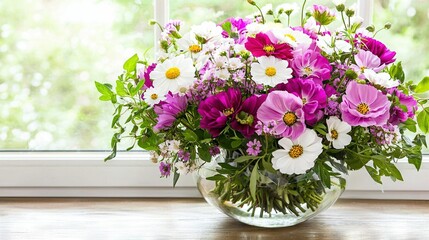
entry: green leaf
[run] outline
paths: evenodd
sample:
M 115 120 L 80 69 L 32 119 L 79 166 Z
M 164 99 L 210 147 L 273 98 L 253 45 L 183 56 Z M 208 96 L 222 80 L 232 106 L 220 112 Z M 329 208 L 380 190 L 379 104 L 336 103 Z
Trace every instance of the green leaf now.
M 422 155 L 419 151 L 419 153 L 411 153 L 407 154 L 408 163 L 412 164 L 417 168 L 415 169 L 420 170 L 422 162 Z
M 429 107 L 427 107 L 424 109 L 418 114 L 417 118 L 417 122 L 419 127 L 423 133 L 428 134 L 429 132 Z
M 272 164 L 264 159 L 262 161 L 262 165 L 265 170 L 272 173 L 276 173 L 277 171 L 273 168 Z
M 123 97 L 128 95 L 128 94 L 124 86 L 124 83 L 122 81 L 118 80 L 116 82 L 116 91 L 119 96 Z
M 196 133 L 195 133 L 191 130 L 190 129 L 186 129 L 183 133 L 183 135 L 185 139 L 186 140 L 190 142 L 197 142 L 199 139 Z
M 209 149 L 210 148 L 206 145 L 201 145 L 203 146 L 198 147 L 198 155 L 203 161 L 210 162 L 212 157 L 211 156 Z
M 222 29 L 228 33 L 228 35 L 231 35 L 232 30 L 232 26 L 231 22 L 228 21 L 223 24 L 222 25 Z
M 314 167 L 314 171 L 319 177 L 323 184 L 324 185 L 328 188 L 331 188 L 330 170 L 333 170 L 327 164 L 320 162 L 316 162 L 315 166 Z
M 259 178 L 258 167 L 258 162 L 254 167 L 251 174 L 249 186 L 251 195 L 254 200 L 256 200 L 256 188 L 257 182 Z
M 427 91 L 429 91 L 429 76 L 426 76 L 424 79 L 419 82 L 414 91 L 416 93 L 423 93 Z
M 365 166 L 366 169 L 370 175 L 373 179 L 375 181 L 380 184 L 382 184 L 381 178 L 376 169 L 370 166 Z
M 387 166 L 391 174 L 391 176 L 398 180 L 403 181 L 403 179 L 402 175 L 395 165 L 391 163 L 390 163 L 388 164 L 387 165 Z
M 403 123 L 404 127 L 411 131 L 412 132 L 416 132 L 417 130 L 416 123 L 413 119 L 409 118 L 408 117 L 407 121 L 406 121 Z
M 131 92 L 131 96 L 135 96 L 138 92 L 143 86 L 145 82 L 144 78 L 143 80 L 139 81 L 139 82 L 136 87 L 132 88 Z
M 135 54 L 131 57 L 124 63 L 123 68 L 125 70 L 129 73 L 136 71 L 136 66 L 139 59 L 137 54 Z
M 97 89 L 102 95 L 106 95 L 110 96 L 114 94 L 113 93 L 111 89 L 109 88 L 107 84 L 103 84 L 96 81 L 95 80 L 95 85 Z
M 235 140 L 231 142 L 232 149 L 233 148 L 237 148 L 241 146 L 239 145 L 241 145 L 243 141 L 241 140 Z
M 173 182 L 173 187 L 175 187 L 180 176 L 179 172 L 178 174 L 177 171 L 174 171 Z
M 104 101 L 111 101 L 112 100 L 112 96 L 107 95 L 103 95 L 99 97 L 99 100 Z
M 241 156 L 239 157 L 235 159 L 234 158 L 234 162 L 239 163 L 245 162 L 256 158 L 255 156 Z
M 224 175 L 219 174 L 209 177 L 205 178 L 208 180 L 215 181 L 222 181 L 227 179 Z

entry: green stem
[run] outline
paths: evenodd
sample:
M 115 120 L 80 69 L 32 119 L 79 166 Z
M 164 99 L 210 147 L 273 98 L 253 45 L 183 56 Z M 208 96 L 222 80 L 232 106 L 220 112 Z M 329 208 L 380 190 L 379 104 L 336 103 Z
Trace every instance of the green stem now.
M 254 6 L 258 9 L 261 15 L 263 25 L 265 22 L 265 20 L 264 15 L 261 9 L 258 5 L 255 4 Z
M 304 27 L 304 10 L 307 0 L 304 0 L 303 3 L 301 11 L 301 26 Z

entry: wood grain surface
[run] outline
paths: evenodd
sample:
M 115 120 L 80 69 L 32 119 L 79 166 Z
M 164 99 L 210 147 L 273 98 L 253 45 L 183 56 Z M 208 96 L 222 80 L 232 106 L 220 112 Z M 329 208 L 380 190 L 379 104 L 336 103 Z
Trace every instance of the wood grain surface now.
M 293 227 L 276 229 L 266 229 L 244 225 L 222 214 L 200 199 L 29 199 L 21 198 L 19 199 L 0 199 L 0 240 L 108 240 L 185 239 L 325 239 L 333 240 L 340 239 L 354 240 L 359 239 L 429 239 L 429 201 L 403 201 L 341 200 L 328 210 L 311 220 Z

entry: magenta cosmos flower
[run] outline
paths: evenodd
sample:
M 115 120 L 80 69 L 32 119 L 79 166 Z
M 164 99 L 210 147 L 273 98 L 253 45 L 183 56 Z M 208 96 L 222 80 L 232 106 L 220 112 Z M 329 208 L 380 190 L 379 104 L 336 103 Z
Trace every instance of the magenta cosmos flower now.
M 290 79 L 287 84 L 280 84 L 276 86 L 276 89 L 281 90 L 285 90 L 288 92 L 293 94 L 301 99 L 303 104 L 303 108 L 305 119 L 307 124 L 313 125 L 322 118 L 324 114 L 323 110 L 327 105 L 327 96 L 324 90 L 321 85 L 317 84 L 311 80 L 297 78 L 295 79 Z
M 365 127 L 372 126 L 381 126 L 387 123 L 390 116 L 389 112 L 390 104 L 386 95 L 372 86 L 359 84 L 353 81 L 348 84 L 346 91 L 346 95 L 343 96 L 343 100 L 340 105 L 340 109 L 342 114 L 342 120 L 353 126 L 361 126 Z
M 399 90 L 395 89 L 392 89 L 388 91 L 388 92 L 399 99 L 399 103 L 407 108 L 406 112 L 401 108 L 398 106 L 394 106 L 391 110 L 391 115 L 389 121 L 390 124 L 397 125 L 400 123 L 404 122 L 409 118 L 413 118 L 415 115 L 416 110 L 417 112 L 418 104 L 416 100 L 415 100 L 413 96 L 409 96 L 405 94 Z
M 329 60 L 322 56 L 316 49 L 312 50 L 313 49 L 309 49 L 302 54 L 297 54 L 292 61 L 291 65 L 294 71 L 295 77 L 304 78 L 310 78 L 317 82 L 317 83 L 322 84 L 322 81 L 325 80 L 330 79 L 331 75 L 332 68 L 330 64 Z
M 223 30 L 222 35 L 226 38 L 230 37 L 234 39 L 236 44 L 242 44 L 246 39 L 246 32 L 247 34 L 246 26 L 251 23 L 252 23 L 252 20 L 247 18 L 240 18 L 236 17 L 238 18 L 229 18 L 225 21 L 220 24 L 221 25 L 225 24 L 227 22 L 231 23 L 231 37 L 228 32 L 224 31 Z
M 394 62 L 395 60 L 396 52 L 389 50 L 384 44 L 379 41 L 369 37 L 362 37 L 362 49 L 367 50 L 368 50 L 380 58 L 381 62 L 381 64 L 385 64 L 387 65 Z
M 261 105 L 266 99 L 266 94 L 261 96 L 252 96 L 246 99 L 240 107 L 236 112 L 232 119 L 231 123 L 231 127 L 236 130 L 243 134 L 246 138 L 250 138 L 255 132 L 255 127 L 258 121 L 257 116 L 257 111 Z
M 297 138 L 305 131 L 306 127 L 304 122 L 305 120 L 304 116 L 303 105 L 301 99 L 294 95 L 285 91 L 274 91 L 269 93 L 266 100 L 257 111 L 257 116 L 260 121 L 267 126 L 275 122 L 275 125 L 272 132 L 276 135 L 279 135 L 283 137 L 289 137 L 293 139 Z
M 156 63 L 152 63 L 152 64 L 146 67 L 141 69 L 138 76 L 140 80 L 141 79 L 144 79 L 145 81 L 143 88 L 143 90 L 145 90 L 153 86 L 153 83 L 151 79 L 150 78 L 150 73 L 155 69 L 157 64 Z
M 157 119 L 157 123 L 154 127 L 154 130 L 157 131 L 167 129 L 171 127 L 175 121 L 178 115 L 186 109 L 187 105 L 187 98 L 184 96 L 180 96 L 177 94 L 172 95 L 168 94 L 165 101 L 163 101 L 159 104 L 154 107 L 154 112 L 158 115 Z
M 200 103 L 198 108 L 198 112 L 201 116 L 200 124 L 201 128 L 205 129 L 214 137 L 218 137 L 226 125 L 228 120 L 235 115 L 241 104 L 242 96 L 240 90 L 231 88 L 224 92 L 219 93 L 210 97 L 209 97 Z
M 264 33 L 259 33 L 254 37 L 248 37 L 244 47 L 251 52 L 254 57 L 269 56 L 273 56 L 280 59 L 288 60 L 293 58 L 292 50 L 291 46 L 286 43 L 277 44 L 277 41 L 272 41 L 268 35 Z

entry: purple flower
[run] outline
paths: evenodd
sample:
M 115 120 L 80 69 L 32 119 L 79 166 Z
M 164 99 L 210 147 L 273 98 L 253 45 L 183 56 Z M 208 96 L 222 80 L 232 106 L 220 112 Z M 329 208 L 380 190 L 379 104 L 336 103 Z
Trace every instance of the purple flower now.
M 250 155 L 253 156 L 257 156 L 261 151 L 260 149 L 262 146 L 259 140 L 255 139 L 253 141 L 249 141 L 246 146 L 249 148 L 245 151 Z
M 240 18 L 236 17 L 238 18 L 229 18 L 225 21 L 220 24 L 221 25 L 225 24 L 226 22 L 230 22 L 231 24 L 231 35 L 229 35 L 229 33 L 225 31 L 222 32 L 223 37 L 228 38 L 228 37 L 233 38 L 235 39 L 235 43 L 240 44 L 244 43 L 246 39 L 246 31 L 247 33 L 246 26 L 251 23 L 252 23 L 252 20 L 247 18 Z
M 221 132 L 225 127 L 228 121 L 236 112 L 239 108 L 241 104 L 242 98 L 241 92 L 237 89 L 230 88 L 225 92 L 220 93 L 207 98 L 199 104 L 198 111 L 201 116 L 200 127 L 207 130 L 214 137 L 218 137 Z
M 392 51 L 391 51 L 382 43 L 372 38 L 368 37 L 364 36 L 366 37 L 362 37 L 362 49 L 367 50 L 368 50 L 380 58 L 381 62 L 381 64 L 385 64 L 387 65 L 394 62 L 395 60 L 396 52 Z
M 409 96 L 400 91 L 396 89 L 392 88 L 392 89 L 388 90 L 388 92 L 399 99 L 399 104 L 404 106 L 408 109 L 405 112 L 401 107 L 397 106 L 394 106 L 391 111 L 391 115 L 389 120 L 389 124 L 390 123 L 394 125 L 398 125 L 400 123 L 404 122 L 409 118 L 413 118 L 415 115 L 415 111 L 417 111 L 417 101 L 412 97 L 414 96 Z
M 166 100 L 157 105 L 155 105 L 154 110 L 157 115 L 158 115 L 157 119 L 157 123 L 154 127 L 154 130 L 157 131 L 167 129 L 171 127 L 175 121 L 178 115 L 186 109 L 187 105 L 187 98 L 184 96 L 180 96 L 177 94 L 173 95 L 169 94 L 166 96 Z
M 143 90 L 145 90 L 153 86 L 153 83 L 151 79 L 150 78 L 150 73 L 155 69 L 157 64 L 156 63 L 152 63 L 152 64 L 144 68 L 140 69 L 138 76 L 139 79 L 144 79 L 145 81 L 144 85 L 142 89 Z
M 306 127 L 304 122 L 305 120 L 304 116 L 303 105 L 301 99 L 292 94 L 285 91 L 274 91 L 269 93 L 266 100 L 257 111 L 257 116 L 264 125 L 269 126 L 274 120 L 276 125 L 274 126 L 273 131 L 274 135 L 279 135 L 283 137 L 289 137 L 293 139 L 293 140 L 297 138 L 305 131 Z
M 211 156 L 215 156 L 219 154 L 220 154 L 220 148 L 218 146 L 214 146 L 210 148 L 209 151 L 209 152 Z
M 305 117 L 306 123 L 310 125 L 313 125 L 323 117 L 323 110 L 327 104 L 327 97 L 325 92 L 321 85 L 317 84 L 313 80 L 301 79 L 298 78 L 294 79 L 290 79 L 284 88 L 288 92 L 293 94 L 301 99 L 303 104 L 304 104 L 303 109 Z
M 384 125 L 380 127 L 381 126 L 373 126 L 369 128 L 369 131 L 374 138 L 377 143 L 381 145 L 388 145 L 394 143 L 397 139 L 398 141 L 398 136 L 400 135 L 398 127 L 389 123 L 388 123 Z
M 372 126 L 381 126 L 387 123 L 390 115 L 389 114 L 390 103 L 386 95 L 379 91 L 373 86 L 358 84 L 354 81 L 353 81 L 348 84 L 346 91 L 346 95 L 343 96 L 343 100 L 340 105 L 340 109 L 342 113 L 342 120 L 353 126 L 361 126 L 365 127 Z
M 277 44 L 277 41 L 272 41 L 268 35 L 264 33 L 259 33 L 254 37 L 248 37 L 244 47 L 251 52 L 254 57 L 269 56 L 273 56 L 280 59 L 288 60 L 293 58 L 292 50 L 291 46 L 286 43 Z
M 186 162 L 190 160 L 190 153 L 186 151 L 185 151 L 182 149 L 181 148 L 178 152 L 178 158 L 182 160 L 184 162 Z
M 325 80 L 330 79 L 331 75 L 332 68 L 329 61 L 324 57 L 316 50 L 309 49 L 302 54 L 297 54 L 292 61 L 291 65 L 294 71 L 294 76 L 301 78 L 311 78 L 317 82 L 317 83 L 322 84 L 322 81 Z
M 328 100 L 327 106 L 324 111 L 325 114 L 329 116 L 335 116 L 339 117 L 340 115 L 339 107 L 339 103 L 337 101 L 333 100 Z
M 171 21 L 166 24 L 165 24 L 164 28 L 164 32 L 168 34 L 175 33 L 173 32 L 178 32 L 180 30 L 181 22 L 180 20 L 169 20 Z
M 163 162 L 160 162 L 159 169 L 162 177 L 168 177 L 170 175 L 171 169 L 171 164 Z
M 236 130 L 243 134 L 246 138 L 250 138 L 255 132 L 255 128 L 257 121 L 257 111 L 266 98 L 266 95 L 258 96 L 254 95 L 245 100 L 238 110 L 236 112 L 232 119 L 231 123 L 231 127 Z

